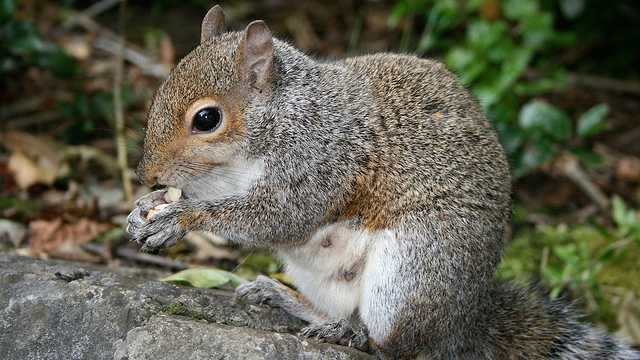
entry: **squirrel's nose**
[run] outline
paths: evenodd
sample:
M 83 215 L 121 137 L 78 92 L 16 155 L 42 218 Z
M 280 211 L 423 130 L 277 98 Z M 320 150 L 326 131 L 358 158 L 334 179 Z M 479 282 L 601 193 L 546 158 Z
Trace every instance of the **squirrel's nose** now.
M 149 187 L 153 187 L 157 184 L 158 178 L 157 173 L 154 171 L 149 171 L 149 169 L 146 169 L 143 163 L 141 162 L 137 168 L 135 172 L 141 182 L 142 182 Z

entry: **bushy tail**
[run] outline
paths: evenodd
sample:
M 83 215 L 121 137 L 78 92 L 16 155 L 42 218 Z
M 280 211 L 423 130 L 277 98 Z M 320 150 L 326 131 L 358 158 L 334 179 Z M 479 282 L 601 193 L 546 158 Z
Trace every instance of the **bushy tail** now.
M 579 321 L 579 315 L 572 306 L 561 300 L 551 300 L 538 290 L 518 288 L 507 284 L 501 284 L 496 287 L 492 297 L 494 311 L 487 314 L 486 321 L 490 324 L 489 341 L 495 341 L 496 359 L 551 359 L 574 360 L 640 360 L 640 353 L 607 333 Z

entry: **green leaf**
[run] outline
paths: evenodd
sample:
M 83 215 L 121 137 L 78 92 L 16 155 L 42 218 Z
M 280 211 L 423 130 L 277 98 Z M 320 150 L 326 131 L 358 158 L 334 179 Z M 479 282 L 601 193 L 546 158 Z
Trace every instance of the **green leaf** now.
M 184 270 L 162 279 L 162 281 L 199 288 L 219 288 L 228 284 L 234 288 L 247 281 L 236 275 L 226 271 L 210 268 L 192 268 Z
M 502 64 L 500 70 L 500 74 L 494 86 L 495 96 L 494 103 L 500 100 L 505 93 L 511 90 L 513 86 L 529 64 L 532 54 L 528 49 L 521 49 L 517 50 L 511 51 L 509 56 Z
M 479 20 L 470 24 L 467 30 L 467 38 L 469 42 L 474 48 L 485 51 L 489 50 L 503 38 L 507 31 L 507 25 L 503 22 L 490 22 Z
M 571 122 L 567 114 L 555 107 L 545 102 L 537 100 L 533 100 L 523 106 L 519 116 L 519 124 L 524 129 L 533 132 L 540 132 L 545 134 L 558 141 L 565 141 L 570 139 L 571 135 Z
M 538 49 L 544 46 L 550 40 L 554 37 L 553 21 L 552 14 L 547 13 L 529 17 L 523 19 L 521 26 L 521 31 L 524 41 L 524 45 L 534 49 Z
M 446 57 L 446 62 L 449 67 L 455 71 L 459 72 L 473 62 L 475 58 L 474 53 L 470 50 L 466 48 L 460 47 L 453 47 L 448 53 Z
M 514 89 L 517 95 L 529 97 L 544 93 L 550 92 L 554 90 L 559 90 L 568 85 L 568 78 L 566 73 L 563 69 L 559 69 L 549 74 L 545 74 L 541 79 L 529 80 L 525 82 L 520 82 L 515 85 Z
M 5 20 L 10 18 L 14 15 L 16 7 L 17 1 L 18 0 L 0 0 L 0 20 L 5 21 Z
M 258 272 L 267 273 L 274 273 L 278 271 L 280 267 L 280 265 L 274 257 L 267 253 L 262 253 L 258 252 L 249 254 L 242 262 L 242 267 L 248 267 Z
M 425 19 L 427 23 L 427 27 L 436 32 L 441 32 L 451 28 L 461 20 L 461 4 L 456 0 L 438 0 L 425 16 Z
M 600 167 L 604 164 L 603 158 L 599 155 L 588 148 L 584 148 L 578 147 L 580 148 L 571 149 L 571 153 L 575 155 L 578 159 L 582 163 L 589 169 L 596 169 Z
M 425 31 L 419 41 L 416 51 L 420 54 L 424 54 L 434 46 L 436 42 L 436 38 L 433 33 L 432 31 Z
M 562 13 L 569 19 L 573 19 L 577 17 L 582 14 L 585 8 L 585 0 L 560 0 L 560 6 Z
M 393 29 L 397 27 L 401 21 L 408 12 L 409 10 L 407 4 L 404 2 L 398 2 L 392 10 L 390 15 L 388 19 L 388 27 Z
M 626 230 L 632 227 L 638 222 L 635 212 L 627 207 L 623 200 L 618 196 L 614 196 L 612 200 L 612 216 L 617 226 Z
M 499 136 L 502 144 L 508 154 L 512 154 L 516 152 L 524 143 L 524 139 L 523 132 L 517 127 L 512 126 L 508 124 L 502 123 L 495 124 L 498 131 Z
M 528 144 L 524 149 L 518 160 L 516 170 L 516 178 L 525 175 L 551 160 L 555 156 L 555 151 L 548 142 L 540 141 L 533 144 Z
M 589 110 L 581 115 L 578 121 L 577 128 L 577 134 L 582 138 L 587 138 L 598 134 L 606 129 L 606 119 L 609 112 L 609 107 L 605 104 L 600 104 L 593 107 Z
M 502 2 L 502 8 L 506 17 L 510 19 L 515 20 L 522 18 L 537 15 L 535 14 L 538 10 L 538 0 L 506 0 Z
M 492 107 L 499 101 L 501 93 L 497 85 L 493 83 L 489 84 L 479 84 L 473 87 L 473 93 L 478 99 L 482 107 L 486 110 Z

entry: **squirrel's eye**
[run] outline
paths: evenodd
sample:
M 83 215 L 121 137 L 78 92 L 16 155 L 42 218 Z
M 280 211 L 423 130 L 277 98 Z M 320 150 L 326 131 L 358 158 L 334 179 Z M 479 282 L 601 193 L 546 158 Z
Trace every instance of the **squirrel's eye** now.
M 217 129 L 221 122 L 222 118 L 222 114 L 219 108 L 215 107 L 205 107 L 200 110 L 194 115 L 192 123 L 192 133 L 204 133 L 211 132 Z

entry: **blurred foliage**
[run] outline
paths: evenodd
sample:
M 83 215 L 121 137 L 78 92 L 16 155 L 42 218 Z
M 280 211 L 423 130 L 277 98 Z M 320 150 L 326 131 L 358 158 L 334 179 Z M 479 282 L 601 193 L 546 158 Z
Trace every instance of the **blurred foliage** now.
M 0 49 L 0 76 L 4 77 L 13 74 L 22 72 L 30 66 L 34 66 L 49 70 L 59 77 L 70 77 L 76 74 L 78 70 L 74 60 L 59 47 L 43 39 L 37 30 L 33 22 L 21 19 L 17 11 L 19 0 L 0 0 L 0 41 L 3 45 Z
M 609 105 L 597 104 L 579 114 L 551 102 L 555 95 L 568 89 L 572 72 L 583 68 L 591 70 L 596 62 L 598 72 L 620 73 L 621 58 L 638 59 L 632 45 L 638 35 L 623 29 L 612 18 L 621 21 L 634 15 L 620 13 L 628 3 L 605 9 L 602 3 L 584 0 L 547 1 L 543 0 L 398 0 L 389 16 L 389 27 L 402 30 L 400 48 L 423 55 L 441 58 L 475 95 L 498 131 L 502 143 L 509 156 L 516 181 L 537 172 L 563 154 L 572 153 L 586 169 L 597 169 L 605 162 L 593 149 L 594 141 L 609 129 Z M 640 217 L 617 196 L 613 198 L 609 225 L 598 217 L 590 217 L 586 223 L 564 223 L 532 224 L 528 222 L 532 204 L 519 204 L 515 211 L 516 232 L 506 251 L 499 272 L 501 278 L 518 280 L 522 282 L 541 282 L 550 292 L 551 297 L 565 296 L 580 300 L 592 320 L 603 323 L 614 329 L 623 327 L 616 318 L 615 291 L 625 289 L 637 297 L 640 292 L 636 279 L 640 276 Z M 597 45 L 599 40 L 609 43 L 602 25 L 618 34 L 617 42 L 627 38 L 627 43 L 618 47 L 608 46 L 600 52 L 612 55 L 612 59 L 582 59 L 577 64 L 570 60 L 571 52 Z M 637 318 L 640 314 L 624 314 Z
M 467 1 L 445 0 L 400 0 L 395 6 L 389 20 L 391 27 L 397 27 L 403 19 L 423 18 L 424 29 L 414 42 L 418 54 L 441 55 L 450 69 L 459 75 L 463 83 L 471 88 L 497 129 L 507 152 L 511 159 L 515 177 L 521 177 L 530 173 L 554 158 L 568 144 L 581 143 L 606 129 L 607 106 L 598 106 L 578 120 L 578 128 L 574 132 L 571 117 L 551 104 L 538 101 L 536 97 L 564 89 L 567 84 L 567 68 L 559 59 L 558 52 L 576 45 L 577 33 L 573 30 L 558 30 L 555 25 L 558 15 L 576 19 L 585 9 L 585 2 L 578 0 L 561 1 L 561 10 L 555 7 L 555 2 L 539 0 L 473 0 Z M 411 48 L 411 28 L 406 26 L 401 47 Z M 591 155 L 586 147 L 578 146 L 578 153 Z M 582 158 L 593 159 L 593 155 Z
M 555 298 L 565 294 L 570 298 L 580 299 L 593 319 L 604 322 L 615 328 L 614 319 L 615 312 L 610 301 L 613 293 L 621 288 L 636 294 L 640 292 L 640 287 L 637 282 L 640 272 L 637 262 L 640 257 L 640 217 L 638 211 L 628 208 L 621 199 L 616 197 L 613 202 L 612 216 L 614 223 L 612 229 L 592 223 L 568 225 L 542 225 L 520 231 L 508 248 L 499 270 L 499 277 L 506 279 L 516 279 L 522 282 L 541 281 L 550 291 L 550 296 Z

